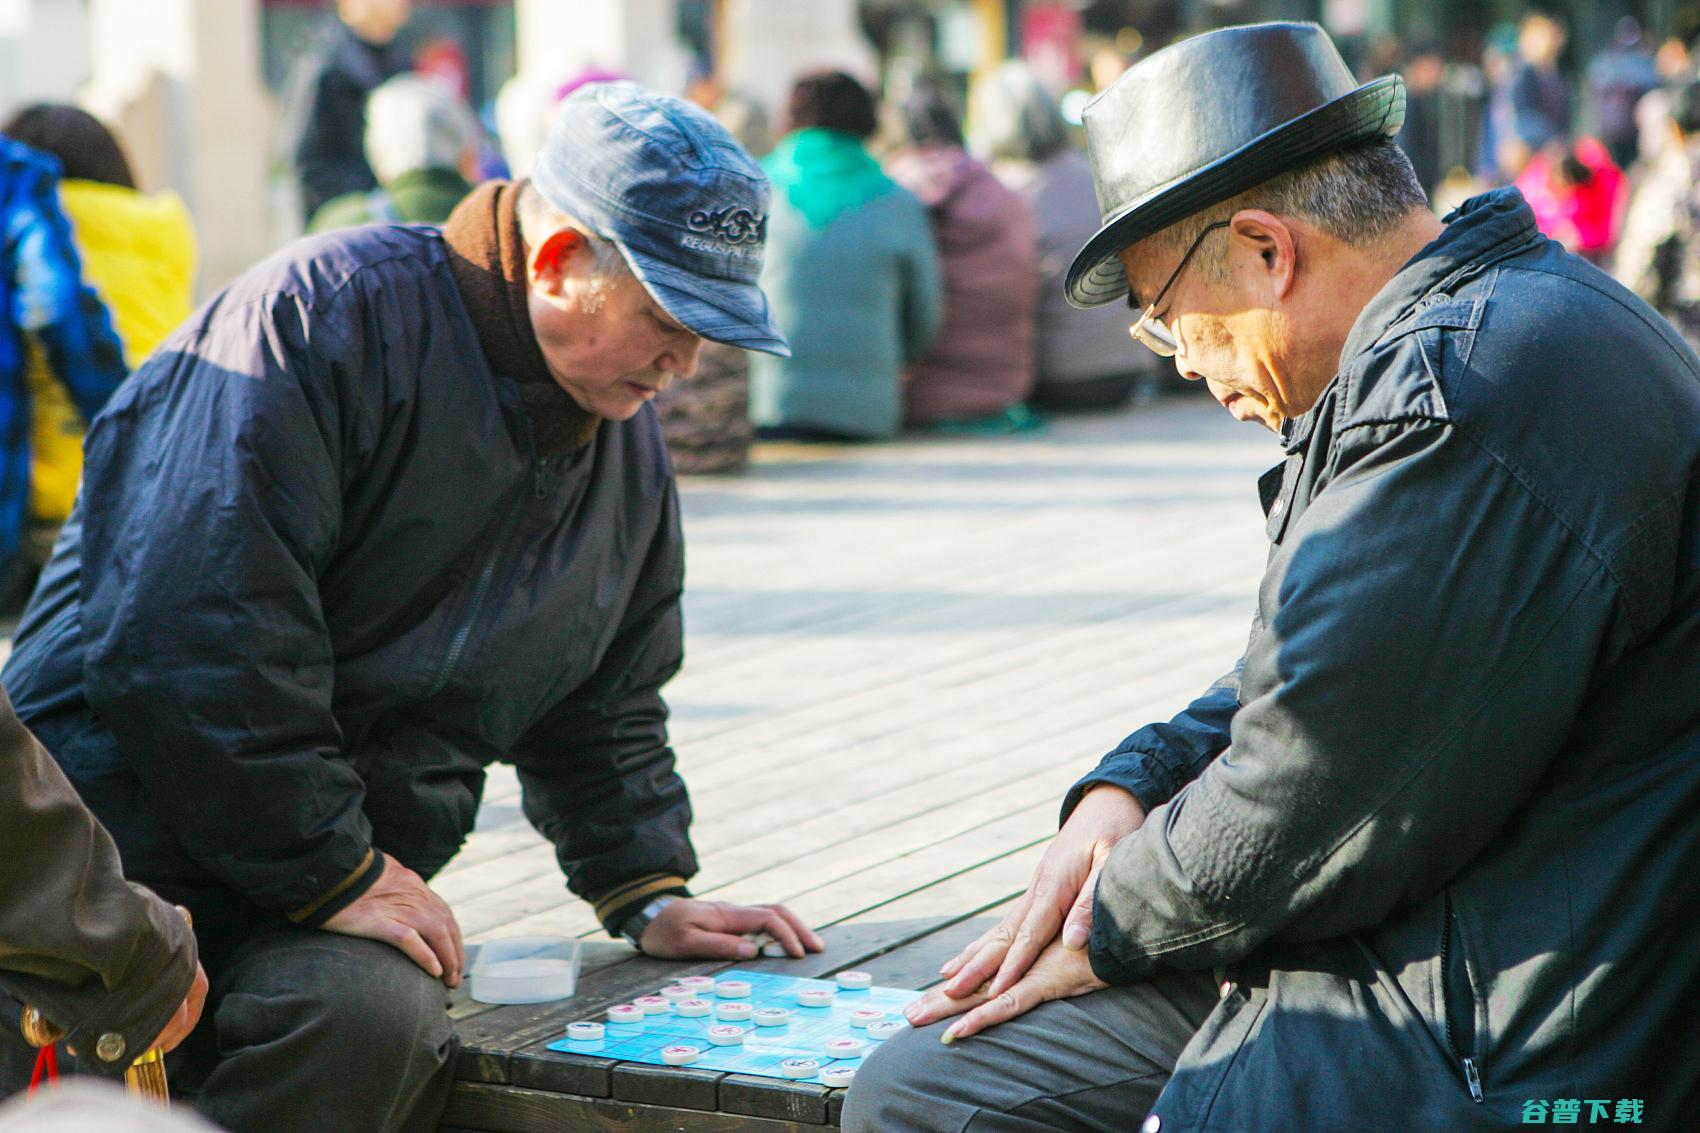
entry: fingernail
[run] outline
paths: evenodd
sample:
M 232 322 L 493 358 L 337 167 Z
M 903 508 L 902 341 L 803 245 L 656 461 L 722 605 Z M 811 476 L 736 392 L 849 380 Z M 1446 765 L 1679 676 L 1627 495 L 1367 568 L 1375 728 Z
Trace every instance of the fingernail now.
M 753 942 L 745 942 L 740 944 L 738 948 L 739 957 L 746 959 L 754 957 L 757 954 L 758 948 Z
M 1090 934 L 1086 926 L 1076 923 L 1072 923 L 1065 927 L 1062 938 L 1065 949 L 1078 951 L 1086 947 Z
M 956 1039 L 956 1032 L 954 1027 L 947 1029 L 942 1035 L 940 1040 L 942 1044 L 947 1046 L 952 1044 Z

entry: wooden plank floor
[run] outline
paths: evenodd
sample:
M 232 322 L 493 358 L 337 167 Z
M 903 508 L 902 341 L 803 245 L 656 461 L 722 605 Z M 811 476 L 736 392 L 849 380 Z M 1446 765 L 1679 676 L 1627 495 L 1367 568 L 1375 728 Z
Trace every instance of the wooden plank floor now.
M 1054 823 L 1064 789 L 1132 728 L 1170 713 L 1232 664 L 1242 646 L 1264 551 L 1254 480 L 1280 453 L 1270 434 L 1232 421 L 1210 399 L 1194 395 L 1105 416 L 1056 419 L 1040 435 L 990 439 L 932 439 L 869 447 L 766 446 L 749 475 L 682 482 L 688 552 L 686 668 L 668 689 L 675 746 L 696 807 L 695 839 L 703 864 L 696 891 L 736 901 L 786 901 L 817 926 L 850 921 L 944 885 L 966 916 L 1016 894 Z M 550 849 L 524 823 L 511 770 L 495 768 L 473 838 L 434 885 L 452 904 L 470 940 L 524 932 L 598 933 L 589 908 L 566 892 Z

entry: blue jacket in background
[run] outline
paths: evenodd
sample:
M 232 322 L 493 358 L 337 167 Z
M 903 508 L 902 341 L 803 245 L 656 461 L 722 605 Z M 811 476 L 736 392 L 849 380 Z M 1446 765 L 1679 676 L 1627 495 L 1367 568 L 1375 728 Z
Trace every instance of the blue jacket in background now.
M 4 234 L 4 263 L 0 275 L 0 564 L 17 552 L 26 517 L 30 474 L 30 403 L 27 384 L 28 347 L 32 336 L 40 345 L 86 421 L 92 420 L 126 376 L 122 347 L 105 306 L 84 281 L 70 225 L 58 201 L 59 166 L 57 160 L 0 135 L 0 229 Z
M 932 234 L 924 207 L 913 195 L 889 180 L 854 136 L 836 130 L 806 129 L 789 136 L 763 163 L 774 186 L 762 287 L 771 300 L 777 322 L 791 344 L 792 358 L 751 355 L 751 420 L 759 427 L 807 428 L 867 439 L 894 437 L 901 425 L 903 369 L 928 348 L 942 318 L 942 298 Z

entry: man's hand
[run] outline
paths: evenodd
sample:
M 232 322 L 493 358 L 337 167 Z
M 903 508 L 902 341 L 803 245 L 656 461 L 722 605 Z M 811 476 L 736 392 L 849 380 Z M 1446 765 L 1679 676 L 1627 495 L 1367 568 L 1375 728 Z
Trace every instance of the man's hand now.
M 965 1016 L 945 1030 L 941 1041 L 948 1044 L 1014 1018 L 1047 1001 L 1081 995 L 1106 987 L 1094 974 L 1086 950 L 1063 947 L 1060 940 L 1045 948 L 1015 984 L 995 997 L 983 989 L 965 997 L 953 997 L 938 986 L 904 1009 L 910 1024 L 918 1027 L 967 1011 Z
M 823 952 L 825 943 L 794 914 L 780 905 L 739 906 L 728 903 L 681 897 L 667 906 L 644 930 L 640 943 L 643 953 L 660 958 L 750 959 L 758 953 L 758 946 L 744 935 L 765 932 L 782 945 L 791 958 L 801 958 L 807 952 Z
M 208 989 L 208 979 L 202 966 L 197 962 L 195 977 L 185 999 L 157 1038 L 150 1044 L 149 1049 L 158 1048 L 165 1052 L 171 1052 L 193 1031 L 201 1016 Z
M 1069 950 L 1084 950 L 1090 935 L 1093 901 L 1099 872 L 1112 847 L 1143 824 L 1146 812 L 1132 794 L 1113 785 L 1097 784 L 1086 792 L 1041 860 L 1030 887 L 1001 922 L 944 965 L 940 974 L 948 979 L 941 989 L 946 995 L 960 1000 L 979 995 L 996 998 L 1011 990 L 1062 930 L 1062 944 Z
M 442 978 L 449 987 L 458 987 L 466 964 L 460 928 L 447 904 L 415 873 L 385 853 L 383 873 L 377 882 L 356 900 L 331 917 L 322 927 L 328 931 L 388 943 L 404 953 L 429 975 Z

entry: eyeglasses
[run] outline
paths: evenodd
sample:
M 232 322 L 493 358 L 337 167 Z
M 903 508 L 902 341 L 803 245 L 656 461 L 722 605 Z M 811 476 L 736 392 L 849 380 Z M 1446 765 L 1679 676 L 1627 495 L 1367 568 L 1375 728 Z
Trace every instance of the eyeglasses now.
M 1155 317 L 1153 313 L 1173 286 L 1205 237 L 1214 231 L 1228 226 L 1232 222 L 1224 220 L 1210 224 L 1199 233 L 1157 295 L 1129 330 L 1131 336 L 1162 357 L 1173 357 L 1178 351 L 1178 341 L 1164 321 Z M 1128 296 L 1130 309 L 1134 301 L 1131 290 Z

